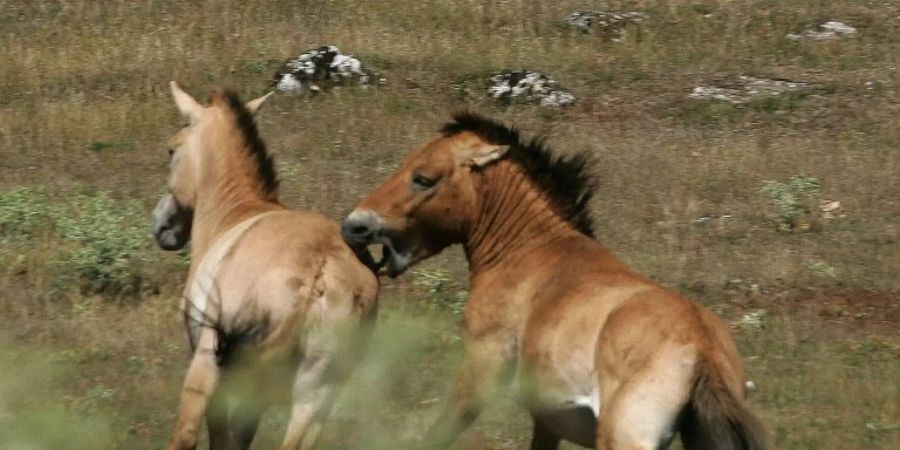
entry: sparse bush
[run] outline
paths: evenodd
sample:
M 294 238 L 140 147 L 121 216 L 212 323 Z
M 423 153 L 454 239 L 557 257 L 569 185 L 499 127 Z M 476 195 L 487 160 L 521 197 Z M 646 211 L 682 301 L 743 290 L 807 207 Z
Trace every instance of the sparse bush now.
M 441 269 L 420 269 L 415 271 L 414 284 L 418 286 L 423 287 L 427 290 L 429 301 L 435 305 L 446 308 L 459 315 L 464 311 L 466 302 L 468 298 L 468 291 L 461 289 L 457 289 L 452 286 L 452 281 L 448 271 Z
M 713 101 L 691 101 L 689 102 L 683 102 L 683 106 L 675 111 L 676 115 L 700 124 L 707 125 L 721 125 L 735 121 L 743 113 L 742 109 L 730 103 Z
M 755 331 L 764 328 L 767 319 L 766 310 L 753 310 L 742 315 L 737 324 L 740 328 L 750 331 Z
M 71 270 L 87 283 L 89 290 L 112 293 L 133 293 L 140 287 L 141 277 L 136 267 L 138 262 L 144 260 L 149 243 L 146 224 L 146 215 L 136 202 L 117 202 L 104 192 L 96 195 L 78 195 L 67 207 L 52 209 L 54 226 L 64 240 L 78 243 L 75 248 L 63 251 L 58 263 Z
M 828 278 L 837 278 L 837 269 L 834 267 L 823 261 L 814 260 L 812 261 L 808 261 L 803 264 L 805 268 L 816 275 Z
M 820 190 L 820 183 L 817 178 L 803 175 L 796 175 L 790 177 L 786 183 L 774 181 L 764 181 L 761 191 L 768 196 L 771 203 L 778 207 L 779 213 L 779 227 L 785 231 L 797 230 L 804 231 L 810 229 L 810 216 L 813 210 L 812 205 L 817 202 Z
M 47 194 L 42 190 L 26 187 L 20 187 L 7 191 L 0 192 L 0 242 L 6 242 L 10 240 L 29 236 L 43 224 L 47 223 L 49 208 L 49 202 Z
M 29 241 L 38 230 L 45 229 L 64 242 L 50 264 L 60 272 L 56 282 L 58 289 L 78 281 L 88 291 L 115 294 L 135 294 L 141 285 L 142 277 L 138 266 L 145 258 L 151 242 L 147 236 L 146 213 L 137 202 L 118 202 L 106 193 L 77 195 L 67 203 L 52 202 L 45 190 L 23 187 L 0 193 L 0 241 Z

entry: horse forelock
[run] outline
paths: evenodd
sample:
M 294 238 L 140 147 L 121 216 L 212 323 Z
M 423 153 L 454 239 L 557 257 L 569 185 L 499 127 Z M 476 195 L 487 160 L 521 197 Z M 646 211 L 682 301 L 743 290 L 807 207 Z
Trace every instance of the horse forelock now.
M 464 132 L 471 132 L 488 143 L 509 146 L 506 158 L 517 164 L 524 172 L 548 197 L 561 216 L 580 232 L 590 237 L 594 237 L 594 225 L 589 210 L 590 202 L 596 188 L 596 181 L 590 172 L 591 164 L 586 154 L 581 153 L 566 157 L 557 156 L 546 146 L 542 137 L 536 137 L 527 141 L 522 138 L 518 130 L 491 119 L 467 111 L 454 114 L 453 121 L 444 125 L 440 131 L 445 137 L 452 137 Z
M 265 144 L 259 135 L 254 117 L 235 92 L 228 90 L 215 90 L 211 96 L 211 103 L 231 113 L 235 120 L 234 124 L 244 139 L 243 149 L 247 152 L 246 156 L 249 158 L 249 162 L 255 166 L 254 171 L 258 183 L 264 195 L 268 197 L 274 196 L 277 192 L 279 183 L 274 166 L 274 159 L 268 152 Z

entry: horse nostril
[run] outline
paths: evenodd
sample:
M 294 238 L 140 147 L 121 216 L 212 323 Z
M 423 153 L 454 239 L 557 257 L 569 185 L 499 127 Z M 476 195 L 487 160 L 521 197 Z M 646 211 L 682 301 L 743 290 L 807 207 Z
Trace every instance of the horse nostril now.
M 373 238 L 374 234 L 373 227 L 365 221 L 354 220 L 350 219 L 343 222 L 341 227 L 344 238 L 353 243 L 358 245 L 362 244 L 366 244 Z
M 352 245 L 358 247 L 370 244 L 380 232 L 381 226 L 377 216 L 373 212 L 365 211 L 355 211 L 345 218 L 341 224 L 341 232 L 345 240 Z

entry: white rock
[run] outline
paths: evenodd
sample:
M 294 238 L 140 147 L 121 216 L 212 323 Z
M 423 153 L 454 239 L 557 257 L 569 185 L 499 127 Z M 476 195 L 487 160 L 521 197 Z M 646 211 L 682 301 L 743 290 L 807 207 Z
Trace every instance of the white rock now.
M 819 26 L 821 29 L 843 35 L 851 35 L 857 33 L 857 29 L 856 28 L 839 21 L 829 21 Z
M 275 88 L 284 92 L 297 93 L 307 89 L 311 94 L 317 92 L 323 87 L 329 87 L 327 83 L 345 83 L 349 81 L 354 81 L 358 84 L 363 85 L 369 84 L 373 79 L 374 72 L 363 67 L 361 61 L 351 55 L 343 54 L 336 46 L 330 45 L 309 50 L 286 62 L 273 81 Z M 383 83 L 384 78 L 377 78 L 379 84 Z M 323 86 L 317 86 L 318 82 L 324 82 Z
M 575 102 L 575 96 L 567 92 L 561 91 L 553 91 L 548 95 L 541 98 L 540 104 L 543 106 L 550 106 L 555 107 L 566 106 Z
M 816 29 L 810 30 L 806 30 L 800 33 L 792 33 L 787 35 L 787 38 L 794 40 L 802 40 L 806 39 L 819 41 L 824 40 L 831 40 L 855 35 L 858 32 L 856 28 L 839 21 L 829 21 L 819 25 Z
M 277 90 L 293 94 L 300 93 L 303 88 L 302 83 L 292 74 L 288 73 L 282 75 L 276 85 Z
M 332 68 L 339 74 L 347 76 L 357 74 L 362 74 L 361 63 L 358 59 L 348 55 L 338 54 L 334 58 L 330 66 Z
M 555 80 L 545 75 L 536 72 L 526 71 L 510 71 L 491 76 L 488 91 L 489 95 L 496 99 L 519 99 L 531 102 L 536 102 L 544 106 L 564 106 L 574 102 L 575 98 L 572 94 L 559 89 Z

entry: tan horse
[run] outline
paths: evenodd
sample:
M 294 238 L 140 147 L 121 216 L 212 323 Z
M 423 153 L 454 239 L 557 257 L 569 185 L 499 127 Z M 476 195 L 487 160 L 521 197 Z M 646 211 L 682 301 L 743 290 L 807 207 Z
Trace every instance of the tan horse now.
M 427 435 L 424 446 L 446 448 L 472 423 L 498 388 L 511 381 L 519 399 L 534 417 L 533 449 L 556 449 L 561 439 L 604 450 L 665 449 L 678 431 L 686 449 L 763 449 L 768 444 L 762 426 L 749 410 L 745 398 L 745 381 L 738 353 L 723 322 L 710 311 L 629 270 L 593 238 L 587 207 L 592 191 L 583 156 L 562 160 L 552 157 L 539 141 L 523 142 L 516 131 L 472 114 L 461 114 L 442 129 L 442 136 L 411 152 L 396 173 L 366 198 L 341 224 L 345 239 L 356 248 L 383 243 L 388 275 L 396 276 L 413 264 L 454 243 L 463 243 L 471 271 L 471 295 L 466 308 L 464 325 L 468 357 L 446 410 Z
M 358 360 L 376 312 L 377 280 L 342 239 L 337 223 L 318 213 L 286 210 L 278 201 L 273 163 L 256 131 L 252 115 L 268 96 L 242 104 L 232 92 L 214 92 L 209 106 L 203 106 L 172 82 L 171 87 L 178 109 L 190 122 L 170 140 L 171 168 L 168 190 L 155 209 L 153 232 L 160 246 L 168 251 L 182 248 L 190 238 L 192 261 L 182 307 L 193 355 L 181 394 L 179 419 L 168 449 L 196 448 L 201 421 L 206 417 L 211 448 L 250 448 L 261 415 L 269 405 L 281 402 L 291 404 L 291 415 L 282 449 L 310 449 L 335 398 L 338 385 Z

